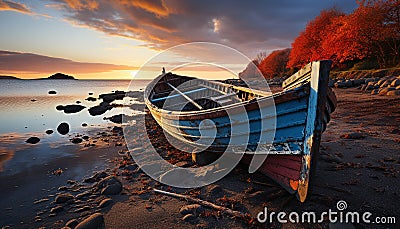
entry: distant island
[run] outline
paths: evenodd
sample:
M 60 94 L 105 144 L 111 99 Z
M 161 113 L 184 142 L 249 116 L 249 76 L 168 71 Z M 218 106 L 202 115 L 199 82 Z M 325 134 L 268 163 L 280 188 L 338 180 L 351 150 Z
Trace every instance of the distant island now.
M 76 79 L 72 76 L 61 73 L 56 73 L 52 75 L 47 78 L 44 79 L 65 79 L 74 80 Z
M 0 75 L 0 80 L 4 79 L 5 80 L 19 80 L 21 79 L 14 76 Z

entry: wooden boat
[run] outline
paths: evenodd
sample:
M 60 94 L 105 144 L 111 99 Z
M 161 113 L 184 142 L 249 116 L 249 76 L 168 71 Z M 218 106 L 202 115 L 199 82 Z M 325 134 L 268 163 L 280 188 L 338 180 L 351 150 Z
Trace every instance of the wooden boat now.
M 267 175 L 284 187 L 289 192 L 295 194 L 300 201 L 304 202 L 306 198 L 311 175 L 315 169 L 316 158 L 318 155 L 321 135 L 330 119 L 330 113 L 336 109 L 336 98 L 332 90 L 328 87 L 328 83 L 331 61 L 325 60 L 310 63 L 282 83 L 283 91 L 275 94 L 254 90 L 248 88 L 167 73 L 161 75 L 148 85 L 145 91 L 145 103 L 153 117 L 164 130 L 176 140 L 195 147 L 204 147 L 199 139 L 207 138 L 200 130 L 201 121 L 212 120 L 217 130 L 210 138 L 214 139 L 206 152 L 219 153 L 224 152 L 229 146 L 238 142 L 243 145 L 243 141 L 235 141 L 247 134 L 245 152 L 251 152 L 263 143 L 260 136 L 274 130 L 273 140 L 266 149 L 268 156 L 264 157 L 245 154 L 244 163 L 259 163 L 258 170 Z M 231 116 L 242 115 L 244 111 L 249 128 L 247 133 L 240 133 L 230 131 L 236 126 L 244 125 L 241 121 Z M 277 121 L 272 123 L 270 127 L 265 125 L 260 129 L 261 123 L 267 119 Z M 275 106 L 274 115 L 271 118 L 271 106 Z

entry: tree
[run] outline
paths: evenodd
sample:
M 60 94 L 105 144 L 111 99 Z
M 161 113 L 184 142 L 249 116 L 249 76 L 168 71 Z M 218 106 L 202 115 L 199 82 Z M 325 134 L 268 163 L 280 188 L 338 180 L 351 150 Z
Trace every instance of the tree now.
M 331 25 L 335 19 L 344 15 L 345 14 L 335 8 L 328 10 L 324 10 L 313 20 L 308 23 L 305 29 L 295 40 L 292 44 L 292 50 L 289 57 L 288 66 L 290 68 L 300 68 L 304 65 L 311 61 L 321 59 L 327 58 L 326 54 L 323 49 L 322 43 L 335 29 Z
M 288 49 L 278 50 L 274 51 L 269 55 L 260 63 L 259 68 L 265 78 L 272 78 L 278 76 L 280 76 L 287 71 L 286 70 L 287 63 L 289 59 L 289 55 L 291 50 L 289 47 Z

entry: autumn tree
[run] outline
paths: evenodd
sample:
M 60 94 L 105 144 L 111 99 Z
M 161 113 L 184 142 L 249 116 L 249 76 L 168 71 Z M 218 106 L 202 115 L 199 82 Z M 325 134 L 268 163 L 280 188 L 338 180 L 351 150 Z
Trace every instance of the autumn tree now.
M 308 23 L 305 29 L 295 40 L 292 44 L 292 50 L 289 57 L 288 66 L 290 68 L 300 68 L 307 63 L 315 60 L 327 58 L 326 54 L 323 49 L 322 44 L 326 37 L 332 34 L 332 29 L 333 29 L 331 25 L 335 19 L 344 15 L 342 12 L 334 8 L 333 9 L 327 10 L 322 11 L 316 18 Z
M 289 59 L 290 49 L 284 49 L 282 50 L 278 50 L 274 51 L 270 54 L 260 63 L 259 68 L 265 78 L 272 78 L 278 76 L 280 76 L 287 71 L 287 63 Z

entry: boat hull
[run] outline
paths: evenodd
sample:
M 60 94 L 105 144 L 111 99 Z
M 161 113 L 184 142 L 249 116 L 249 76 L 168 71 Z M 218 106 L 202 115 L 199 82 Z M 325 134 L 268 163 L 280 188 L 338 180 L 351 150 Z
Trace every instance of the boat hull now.
M 320 137 L 330 119 L 330 114 L 336 108 L 336 99 L 334 93 L 327 86 L 330 64 L 329 60 L 311 63 L 287 80 L 286 90 L 278 94 L 270 95 L 261 92 L 255 93 L 247 89 L 220 83 L 204 81 L 197 81 L 190 77 L 182 77 L 175 75 L 160 76 L 145 90 L 145 102 L 152 115 L 159 125 L 171 136 L 183 145 L 190 146 L 191 150 L 201 149 L 211 153 L 223 153 L 227 151 L 235 153 L 254 154 L 254 153 L 269 154 L 263 160 L 258 168 L 259 171 L 269 176 L 291 193 L 296 193 L 300 201 L 304 201 L 307 195 L 310 173 L 319 150 Z M 226 105 L 217 104 L 207 105 L 212 107 L 204 110 L 194 110 L 198 107 L 202 108 L 206 103 L 201 100 L 189 101 L 193 98 L 205 97 L 212 98 L 227 97 L 230 93 L 235 94 L 238 100 Z M 171 94 L 164 82 L 175 82 L 176 87 L 190 81 L 195 81 L 186 88 L 190 88 L 179 94 Z M 194 104 L 189 110 L 169 110 L 165 108 L 175 106 L 180 103 L 185 104 L 185 99 Z M 251 164 L 253 160 L 257 160 L 257 156 L 251 155 L 245 155 L 242 162 Z M 164 102 L 165 98 L 174 100 L 173 105 L 169 105 Z M 211 93 L 219 90 L 224 94 L 215 96 Z M 213 124 L 207 126 L 207 122 Z M 176 90 L 175 86 L 169 85 Z M 167 89 L 167 93 L 162 92 Z

